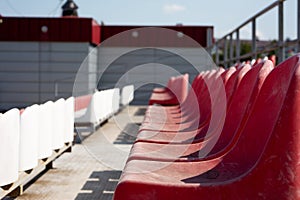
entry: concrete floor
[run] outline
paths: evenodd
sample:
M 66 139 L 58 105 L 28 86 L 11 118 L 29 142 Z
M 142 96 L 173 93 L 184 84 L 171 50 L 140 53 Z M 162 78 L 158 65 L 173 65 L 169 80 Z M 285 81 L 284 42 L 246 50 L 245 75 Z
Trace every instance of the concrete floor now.
M 54 162 L 54 168 L 47 171 L 25 190 L 24 194 L 15 199 L 19 200 L 74 200 L 85 200 L 102 199 L 100 200 L 112 199 L 114 191 L 128 156 L 131 147 L 137 133 L 138 127 L 143 118 L 145 107 L 132 106 L 128 106 L 102 126 L 94 133 L 85 139 L 82 144 L 77 144 L 73 146 L 72 153 L 65 153 Z

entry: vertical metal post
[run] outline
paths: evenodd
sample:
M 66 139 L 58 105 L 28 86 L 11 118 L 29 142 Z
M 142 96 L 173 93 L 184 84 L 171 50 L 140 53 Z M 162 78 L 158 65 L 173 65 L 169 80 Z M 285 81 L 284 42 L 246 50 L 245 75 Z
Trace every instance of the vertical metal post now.
M 298 11 L 297 15 L 298 19 L 297 17 L 297 41 L 298 39 L 297 44 L 297 52 L 300 52 L 300 0 L 298 0 L 298 9 L 297 13 Z
M 237 62 L 240 62 L 240 38 L 239 29 L 237 29 L 236 34 L 236 58 Z
M 252 53 L 253 59 L 256 59 L 256 55 L 257 57 L 256 52 L 256 18 L 253 18 L 252 23 Z
M 216 42 L 215 44 L 216 52 L 215 56 L 216 55 L 215 61 L 218 66 L 219 64 L 219 51 L 218 42 Z
M 213 36 L 212 38 L 212 32 L 211 28 L 208 28 L 206 31 L 206 46 L 208 47 L 212 46 L 213 41 L 212 40 Z
M 284 46 L 283 48 L 284 40 L 284 16 L 283 1 L 280 1 L 278 7 L 278 39 L 279 50 L 278 55 L 278 61 L 279 63 L 283 61 L 285 57 L 284 52 Z
M 224 62 L 224 66 L 227 67 L 228 57 L 228 41 L 226 36 L 225 38 L 224 41 L 225 39 L 224 44 L 224 60 L 223 58 Z
M 234 61 L 233 63 L 233 52 L 234 48 L 233 43 L 233 35 L 231 32 L 230 37 L 230 45 L 229 49 L 230 47 L 229 57 L 230 59 L 229 64 L 230 66 L 233 65 Z
M 213 44 L 212 37 L 213 37 L 212 34 L 212 29 L 210 28 L 208 28 L 206 32 L 206 37 L 207 35 L 206 40 L 206 45 L 209 49 L 209 53 L 211 56 L 211 52 L 213 48 L 212 45 Z

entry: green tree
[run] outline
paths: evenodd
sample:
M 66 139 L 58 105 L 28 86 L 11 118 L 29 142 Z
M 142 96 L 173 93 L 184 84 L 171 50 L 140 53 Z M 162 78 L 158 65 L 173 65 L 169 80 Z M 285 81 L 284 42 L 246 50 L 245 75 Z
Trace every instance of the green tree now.
M 251 44 L 248 42 L 241 42 L 240 51 L 240 55 L 242 56 L 246 54 L 251 53 L 252 49 Z M 251 60 L 251 56 L 249 56 L 249 57 L 241 59 L 241 61 L 244 61 Z

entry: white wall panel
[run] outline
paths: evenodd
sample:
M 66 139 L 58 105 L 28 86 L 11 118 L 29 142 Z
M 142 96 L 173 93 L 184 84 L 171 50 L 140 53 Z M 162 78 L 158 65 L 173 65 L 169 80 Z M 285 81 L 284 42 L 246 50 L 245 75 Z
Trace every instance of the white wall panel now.
M 33 105 L 31 106 L 26 108 L 21 115 L 20 124 L 20 147 L 19 151 L 20 155 L 19 162 L 19 171 L 24 171 L 32 169 L 37 166 L 38 162 L 38 145 L 39 137 L 38 139 L 39 129 L 39 105 Z
M 0 152 L 0 187 L 14 182 L 18 179 L 19 161 L 19 149 L 20 125 L 19 127 L 20 121 L 20 115 L 18 109 L 13 109 L 3 114 L 0 114 L 0 135 L 1 139 Z

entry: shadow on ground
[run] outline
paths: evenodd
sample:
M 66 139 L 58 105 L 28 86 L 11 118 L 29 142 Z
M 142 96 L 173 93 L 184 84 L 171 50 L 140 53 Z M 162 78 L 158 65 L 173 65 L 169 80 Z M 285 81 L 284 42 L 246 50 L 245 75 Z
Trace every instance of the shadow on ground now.
M 135 142 L 139 128 L 140 124 L 134 123 L 128 123 L 113 143 L 114 144 L 133 144 Z
M 146 112 L 147 108 L 140 108 L 133 114 L 136 116 L 144 116 Z
M 105 171 L 97 172 L 99 171 L 94 171 L 90 176 L 89 178 L 81 190 L 82 192 L 79 193 L 75 199 L 76 200 L 90 200 L 97 199 L 106 200 L 110 200 L 113 198 L 113 194 L 115 190 L 121 174 L 121 171 Z

